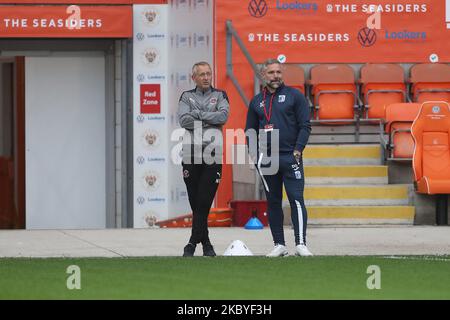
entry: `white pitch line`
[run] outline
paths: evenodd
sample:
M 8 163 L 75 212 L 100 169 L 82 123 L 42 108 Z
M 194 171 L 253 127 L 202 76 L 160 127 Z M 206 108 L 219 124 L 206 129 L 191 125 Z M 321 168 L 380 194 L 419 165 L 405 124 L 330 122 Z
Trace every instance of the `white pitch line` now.
M 420 257 L 422 258 L 416 257 L 397 256 L 385 256 L 381 258 L 389 259 L 408 260 L 419 260 L 424 261 L 422 260 L 429 261 L 441 261 L 450 262 L 450 257 L 449 259 L 443 258 L 425 257 Z

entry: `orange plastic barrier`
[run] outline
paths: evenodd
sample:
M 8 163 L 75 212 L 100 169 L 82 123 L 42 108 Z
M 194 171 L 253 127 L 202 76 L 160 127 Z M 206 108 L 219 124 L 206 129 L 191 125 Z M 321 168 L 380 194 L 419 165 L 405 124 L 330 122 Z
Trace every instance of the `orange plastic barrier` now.
M 230 208 L 212 208 L 208 216 L 208 227 L 231 227 L 233 216 L 233 210 Z M 170 219 L 156 222 L 156 225 L 162 228 L 178 228 L 191 227 L 193 215 L 192 214 L 184 215 Z

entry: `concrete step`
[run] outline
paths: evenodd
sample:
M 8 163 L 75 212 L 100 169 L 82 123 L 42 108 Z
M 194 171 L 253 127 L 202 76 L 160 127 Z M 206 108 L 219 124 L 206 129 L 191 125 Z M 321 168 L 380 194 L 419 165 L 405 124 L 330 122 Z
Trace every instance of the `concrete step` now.
M 415 210 L 415 206 L 307 206 L 308 218 L 308 225 L 414 225 Z M 283 209 L 285 216 L 284 222 L 287 226 L 291 224 L 290 217 L 290 207 L 284 207 Z
M 370 206 L 407 205 L 409 202 L 408 185 L 360 185 L 356 186 L 352 185 L 327 185 L 325 186 L 310 186 L 306 188 L 304 193 L 305 203 L 308 206 Z M 283 205 L 288 206 L 289 204 L 285 190 L 283 190 Z
M 376 144 L 338 144 L 334 145 L 308 145 L 303 153 L 305 166 L 314 165 L 380 165 L 381 161 L 381 152 L 380 145 Z
M 307 186 L 311 185 L 334 184 L 388 184 L 388 166 L 304 166 L 306 180 L 305 181 Z
M 356 134 L 356 129 L 355 125 L 347 125 L 343 124 L 339 125 L 326 124 L 324 123 L 320 124 L 316 123 L 312 123 L 312 127 L 311 134 L 315 135 L 318 134 L 326 134 L 331 135 L 347 133 L 348 134 Z M 359 134 L 375 134 L 380 132 L 380 125 L 375 123 L 370 125 L 368 124 L 359 126 Z
M 415 210 L 414 206 L 333 206 L 310 206 L 307 207 L 310 224 L 391 224 L 405 224 L 412 225 L 414 222 Z
M 352 134 L 341 134 L 339 135 L 310 135 L 308 143 L 311 144 L 340 144 L 347 143 L 345 144 L 354 143 L 380 143 L 380 134 L 361 134 L 357 140 L 356 135 Z

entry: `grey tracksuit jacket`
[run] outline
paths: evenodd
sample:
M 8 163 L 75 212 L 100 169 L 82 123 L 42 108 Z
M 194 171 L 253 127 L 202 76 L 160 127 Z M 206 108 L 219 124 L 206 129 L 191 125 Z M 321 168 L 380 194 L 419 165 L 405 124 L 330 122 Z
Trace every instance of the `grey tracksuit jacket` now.
M 223 149 L 223 145 L 222 126 L 226 123 L 229 113 L 229 101 L 226 92 L 210 87 L 207 91 L 203 92 L 197 88 L 183 92 L 180 98 L 178 108 L 178 120 L 181 127 L 186 129 L 183 139 L 183 162 L 188 164 L 194 157 L 197 161 L 202 159 L 203 150 L 214 150 L 215 159 L 222 159 Z M 206 154 L 211 152 L 204 152 Z

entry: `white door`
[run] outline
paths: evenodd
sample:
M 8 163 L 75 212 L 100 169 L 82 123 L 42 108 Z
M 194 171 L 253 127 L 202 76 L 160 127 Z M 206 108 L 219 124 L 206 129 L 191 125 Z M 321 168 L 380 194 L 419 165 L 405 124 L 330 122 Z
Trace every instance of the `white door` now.
M 79 56 L 74 52 L 74 56 L 30 57 L 25 58 L 26 151 L 26 229 L 51 229 L 106 228 L 105 146 L 105 56 Z

